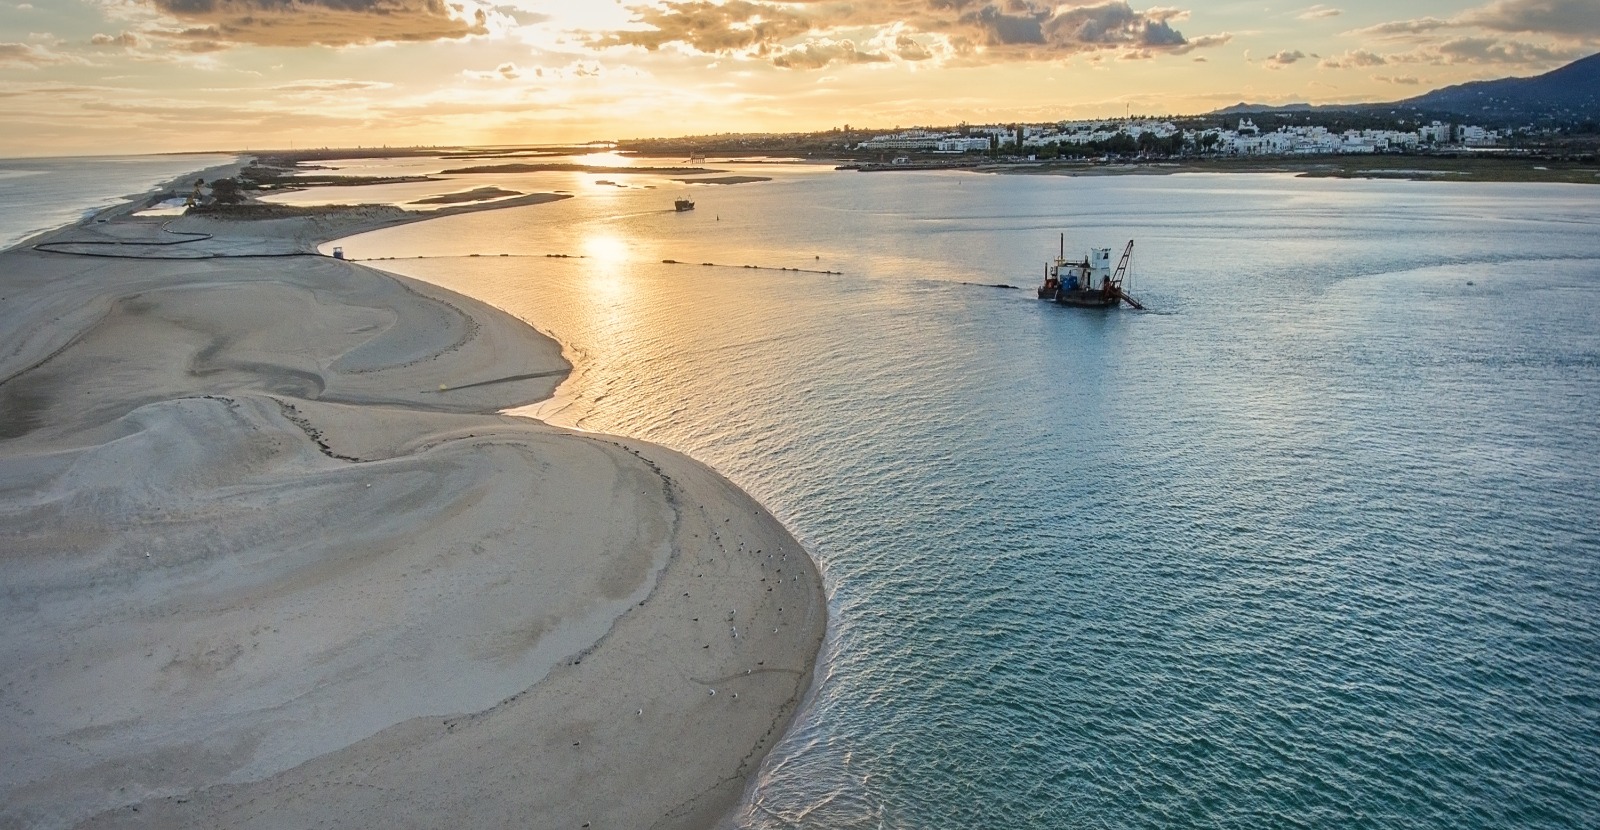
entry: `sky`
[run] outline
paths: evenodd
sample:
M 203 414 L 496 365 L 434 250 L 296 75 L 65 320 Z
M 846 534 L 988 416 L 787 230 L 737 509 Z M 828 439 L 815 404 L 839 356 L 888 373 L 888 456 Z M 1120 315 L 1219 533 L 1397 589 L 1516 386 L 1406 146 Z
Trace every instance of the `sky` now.
M 1318 4 L 1167 0 L 1151 6 L 1134 0 L 469 0 L 0 0 L 0 156 L 263 150 L 289 147 L 538 144 L 739 132 L 781 132 L 1047 121 L 1206 112 L 1235 103 L 1347 103 L 1397 100 L 1463 81 L 1538 74 L 1600 51 L 1600 0 L 1333 0 Z

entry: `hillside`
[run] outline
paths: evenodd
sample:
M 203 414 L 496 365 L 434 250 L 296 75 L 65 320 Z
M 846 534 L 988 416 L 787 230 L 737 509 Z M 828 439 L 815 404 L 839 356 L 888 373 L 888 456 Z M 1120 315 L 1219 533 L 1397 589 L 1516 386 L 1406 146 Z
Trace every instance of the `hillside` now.
M 1429 111 L 1448 112 L 1488 119 L 1529 120 L 1543 118 L 1563 120 L 1587 120 L 1600 118 L 1600 54 L 1596 54 L 1539 76 L 1474 82 L 1447 87 L 1419 96 L 1401 101 L 1396 105 Z
M 1303 103 L 1272 105 L 1241 103 L 1214 111 L 1213 115 L 1298 112 L 1342 112 L 1356 114 L 1388 114 L 1397 109 L 1405 109 L 1435 117 L 1464 119 L 1487 126 L 1552 121 L 1569 123 L 1600 120 L 1600 53 L 1537 76 L 1472 82 L 1446 87 L 1401 101 L 1382 103 L 1313 106 Z

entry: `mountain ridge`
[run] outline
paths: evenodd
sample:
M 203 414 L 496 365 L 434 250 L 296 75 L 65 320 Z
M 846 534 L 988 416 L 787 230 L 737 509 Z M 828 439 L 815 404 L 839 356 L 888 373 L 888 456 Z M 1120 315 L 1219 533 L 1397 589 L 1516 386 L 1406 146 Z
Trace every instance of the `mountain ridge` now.
M 1289 103 L 1280 105 L 1240 103 L 1213 111 L 1208 115 L 1245 115 L 1270 112 L 1352 112 L 1401 108 L 1440 115 L 1473 118 L 1482 121 L 1519 121 L 1549 119 L 1578 121 L 1600 119 L 1600 52 L 1539 75 L 1468 82 L 1444 87 L 1413 97 L 1390 102 L 1324 105 Z

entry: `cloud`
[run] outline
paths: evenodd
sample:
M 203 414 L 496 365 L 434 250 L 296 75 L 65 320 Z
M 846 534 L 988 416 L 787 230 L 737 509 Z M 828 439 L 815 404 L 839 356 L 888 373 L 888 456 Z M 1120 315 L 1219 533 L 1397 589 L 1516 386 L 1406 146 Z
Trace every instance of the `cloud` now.
M 1161 13 L 1168 10 L 1160 10 L 1154 15 L 1142 15 L 1124 3 L 1109 3 L 1099 6 L 1063 9 L 1048 19 L 1043 28 L 1048 32 L 1050 45 L 1060 48 L 1092 47 L 1122 45 L 1136 45 L 1142 47 L 1175 47 L 1185 45 L 1186 41 L 1181 33 L 1173 29 Z
M 1363 49 L 1355 49 L 1347 52 L 1340 56 L 1331 56 L 1320 61 L 1319 66 L 1323 68 L 1338 69 L 1379 66 L 1389 63 L 1387 58 L 1371 51 Z
M 1350 31 L 1345 34 L 1361 36 L 1398 37 L 1414 36 L 1443 29 L 1475 28 L 1497 32 L 1519 34 L 1546 34 L 1569 40 L 1600 37 L 1600 4 L 1592 0 L 1495 0 L 1486 5 L 1468 10 L 1448 19 L 1429 17 L 1388 22 Z
M 834 63 L 853 64 L 862 63 L 885 62 L 891 60 L 886 54 L 858 50 L 854 42 L 847 40 L 834 40 L 823 38 L 810 40 L 801 45 L 785 49 L 773 55 L 771 59 L 774 65 L 782 68 L 813 69 L 821 68 Z
M 1345 32 L 1349 36 L 1382 38 L 1388 41 L 1410 43 L 1412 48 L 1383 56 L 1387 63 L 1422 63 L 1434 65 L 1487 64 L 1515 66 L 1532 71 L 1592 54 L 1596 38 L 1600 38 L 1600 3 L 1595 0 L 1494 0 L 1448 18 L 1431 17 L 1394 21 Z M 1342 57 L 1323 61 L 1322 67 L 1339 68 L 1381 65 L 1363 61 L 1364 50 L 1357 50 Z M 1533 43 L 1506 39 L 1505 34 L 1531 34 L 1548 36 L 1547 43 Z
M 153 27 L 143 30 L 142 35 L 151 39 L 170 42 L 162 47 L 162 51 L 175 51 L 193 54 L 204 54 L 228 50 L 238 44 L 222 40 L 215 30 L 203 28 L 191 28 L 183 29 Z
M 1593 0 L 1497 0 L 1483 7 L 1466 12 L 1458 18 L 1464 24 L 1507 33 L 1532 33 L 1551 34 L 1566 37 L 1600 37 L 1600 3 Z
M 879 56 L 921 61 L 943 53 L 976 63 L 1015 60 L 1051 60 L 1084 53 L 1116 51 L 1128 54 L 1179 53 L 1227 42 L 1231 34 L 1211 35 L 1191 40 L 1172 26 L 1172 21 L 1184 19 L 1188 12 L 1168 7 L 1136 11 L 1124 0 L 1079 0 L 1062 4 L 1039 0 L 796 0 L 787 3 L 776 0 L 665 0 L 654 5 L 632 7 L 636 28 L 590 34 L 589 45 L 597 49 L 629 45 L 655 51 L 672 43 L 689 52 L 760 59 L 791 68 L 816 68 L 837 62 L 878 62 Z M 891 38 L 897 45 L 892 49 L 877 48 Z
M 1426 17 L 1417 19 L 1387 22 L 1346 32 L 1347 35 L 1389 37 L 1413 35 L 1429 32 L 1445 28 L 1452 28 L 1458 25 L 1451 21 L 1432 17 Z
M 111 35 L 100 33 L 94 34 L 90 39 L 91 44 L 99 46 L 119 46 L 127 48 L 136 48 L 142 44 L 142 39 L 135 33 L 124 31 L 116 35 Z
M 637 22 L 652 28 L 607 33 L 594 41 L 595 46 L 633 45 L 655 50 L 668 43 L 680 43 L 700 52 L 723 54 L 754 48 L 764 55 L 779 41 L 809 33 L 814 27 L 804 16 L 776 5 L 738 0 L 724 4 L 702 0 L 668 3 L 664 8 L 635 8 Z
M 1342 14 L 1341 9 L 1324 6 L 1319 4 L 1309 7 L 1296 16 L 1300 19 L 1310 20 L 1328 18 L 1338 16 Z
M 394 87 L 391 83 L 345 79 L 318 80 L 312 79 L 289 84 L 281 84 L 269 88 L 275 92 L 293 94 L 318 94 L 367 91 L 387 89 Z
M 536 78 L 547 81 L 605 78 L 615 78 L 621 76 L 639 76 L 638 71 L 627 68 L 610 68 L 596 61 L 575 60 L 564 66 L 554 67 L 546 66 L 524 67 L 508 60 L 489 70 L 466 69 L 461 71 L 460 76 L 476 80 L 495 81 L 511 81 L 526 78 Z
M 1569 62 L 1589 53 L 1583 46 L 1544 45 L 1505 40 L 1494 37 L 1456 37 L 1422 45 L 1408 51 L 1385 55 L 1379 55 L 1363 50 L 1356 50 L 1322 61 L 1318 66 L 1336 69 L 1406 64 L 1453 65 L 1503 65 L 1536 67 Z
M 1264 65 L 1270 69 L 1279 69 L 1295 63 L 1307 57 L 1304 52 L 1297 50 L 1284 50 L 1265 58 Z
M 34 69 L 42 66 L 69 63 L 84 63 L 81 58 L 56 52 L 46 47 L 21 42 L 0 42 L 0 67 Z
M 176 37 L 217 45 L 303 46 L 312 45 L 340 46 L 395 41 L 405 42 L 428 41 L 487 34 L 491 10 L 477 3 L 471 12 L 460 0 L 351 0 L 141 0 L 148 5 L 188 26 L 176 31 Z
M 1415 76 L 1389 76 L 1373 75 L 1371 79 L 1381 82 L 1402 85 L 1417 85 L 1421 83 L 1420 79 Z
M 907 35 L 898 35 L 895 40 L 894 49 L 895 54 L 903 60 L 910 61 L 918 61 L 927 60 L 933 57 L 932 52 L 924 45 Z
M 505 81 L 516 80 L 522 76 L 522 70 L 513 62 L 504 62 L 490 70 L 466 69 L 460 70 L 460 75 L 465 78 L 483 81 Z
M 549 22 L 553 17 L 548 14 L 527 10 L 514 5 L 497 5 L 493 7 L 494 11 L 514 21 L 519 25 L 526 26 Z
M 1172 50 L 1176 54 L 1182 54 L 1197 49 L 1223 45 L 1231 41 L 1234 36 L 1230 33 L 1225 32 L 1220 34 L 1199 36 L 1188 40 L 1185 46 Z
M 1462 37 L 1446 41 L 1428 50 L 1437 58 L 1432 62 L 1447 64 L 1519 64 L 1565 60 L 1578 56 L 1571 50 L 1559 50 L 1541 45 L 1499 40 L 1487 37 Z

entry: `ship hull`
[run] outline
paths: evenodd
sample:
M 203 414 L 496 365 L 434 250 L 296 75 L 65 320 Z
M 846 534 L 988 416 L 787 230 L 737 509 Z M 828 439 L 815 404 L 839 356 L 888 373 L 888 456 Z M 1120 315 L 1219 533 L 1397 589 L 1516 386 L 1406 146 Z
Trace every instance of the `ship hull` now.
M 1056 303 L 1063 305 L 1071 305 L 1077 309 L 1109 309 L 1122 302 L 1122 297 L 1097 288 L 1092 291 L 1056 291 Z
M 1120 304 L 1121 298 L 1116 294 L 1097 290 L 1075 290 L 1057 291 L 1054 300 L 1058 304 L 1075 307 L 1088 308 L 1105 308 L 1114 307 Z

